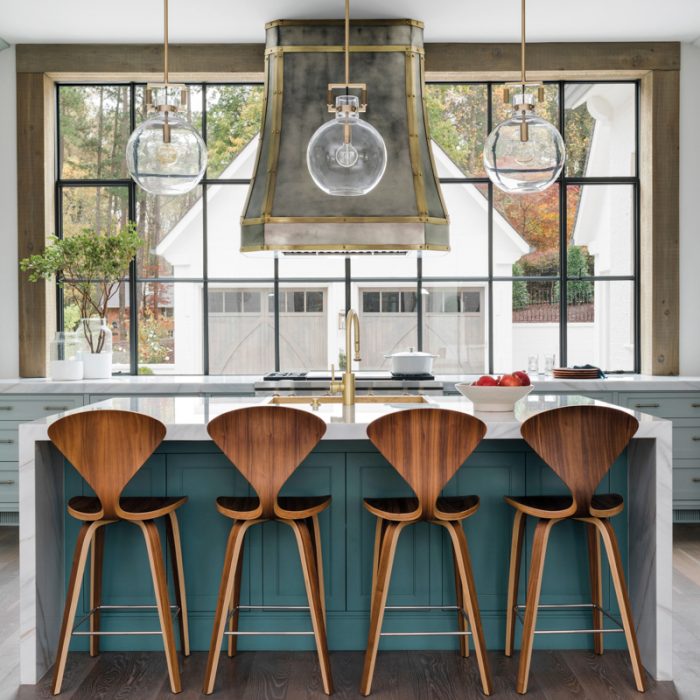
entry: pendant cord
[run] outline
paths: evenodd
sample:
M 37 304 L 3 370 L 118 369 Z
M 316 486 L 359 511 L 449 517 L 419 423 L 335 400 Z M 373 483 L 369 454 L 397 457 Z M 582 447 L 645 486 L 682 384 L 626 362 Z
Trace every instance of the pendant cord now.
M 346 94 L 347 94 L 349 83 L 349 26 L 350 0 L 345 0 L 345 74 Z
M 169 72 L 168 61 L 169 57 L 168 50 L 168 0 L 164 0 L 164 74 L 164 83 L 167 85 L 169 78 Z
M 521 0 L 521 81 L 523 85 L 523 93 L 525 89 L 526 75 L 526 0 Z

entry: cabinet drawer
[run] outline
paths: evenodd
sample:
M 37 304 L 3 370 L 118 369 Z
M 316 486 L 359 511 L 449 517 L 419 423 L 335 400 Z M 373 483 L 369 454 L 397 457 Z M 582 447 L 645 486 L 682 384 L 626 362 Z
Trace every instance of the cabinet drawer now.
M 645 395 L 627 395 L 621 403 L 631 409 L 665 418 L 697 418 L 700 422 L 700 395 L 690 394 L 672 396 Z
M 8 429 L 0 428 L 0 462 L 16 462 L 18 459 L 18 429 Z
M 62 396 L 46 396 L 29 398 L 22 396 L 0 398 L 0 421 L 29 421 L 46 416 L 59 413 L 82 406 L 82 396 Z
M 677 419 L 673 421 L 673 455 L 674 459 L 700 459 L 700 423 L 686 419 Z
M 19 487 L 18 468 L 17 464 L 3 464 L 0 470 L 0 503 L 17 503 L 19 499 Z
M 677 461 L 674 463 L 673 476 L 673 495 L 674 501 L 684 500 L 685 501 L 689 500 L 700 501 L 700 461 L 690 460 L 687 461 L 688 466 L 685 466 L 684 461 Z

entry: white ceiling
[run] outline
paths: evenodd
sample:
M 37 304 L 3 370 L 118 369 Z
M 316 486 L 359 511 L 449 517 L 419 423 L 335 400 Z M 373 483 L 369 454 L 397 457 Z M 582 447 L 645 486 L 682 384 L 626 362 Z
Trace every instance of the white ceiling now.
M 528 38 L 534 41 L 695 40 L 700 36 L 700 0 L 531 0 L 528 4 Z M 162 0 L 0 0 L 0 36 L 12 43 L 64 43 L 77 42 L 134 43 L 159 41 L 162 37 Z M 212 42 L 264 42 L 264 22 L 282 18 L 340 18 L 343 11 L 343 0 L 170 0 L 171 41 L 187 43 Z M 519 34 L 519 2 L 515 0 L 401 0 L 351 0 L 351 16 L 356 18 L 409 17 L 425 21 L 426 41 L 484 42 L 517 40 Z

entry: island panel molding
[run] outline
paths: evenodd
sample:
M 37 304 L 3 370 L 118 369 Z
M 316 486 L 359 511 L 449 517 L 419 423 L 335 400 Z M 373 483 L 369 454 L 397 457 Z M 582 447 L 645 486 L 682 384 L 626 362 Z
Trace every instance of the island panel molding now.
M 675 375 L 679 370 L 678 212 L 680 43 L 674 42 L 529 44 L 528 61 L 533 78 L 596 80 L 641 78 L 642 113 L 640 136 L 644 157 L 641 161 L 642 290 L 641 303 L 641 370 L 646 374 Z M 88 44 L 42 45 L 17 45 L 19 256 L 40 250 L 53 227 L 54 144 L 53 87 L 58 80 L 148 80 L 161 72 L 163 48 L 159 45 L 102 45 Z M 262 81 L 265 49 L 262 44 L 193 44 L 171 46 L 172 79 L 229 82 Z M 426 80 L 511 80 L 517 73 L 519 44 L 426 44 Z M 20 376 L 40 377 L 46 374 L 47 328 L 55 328 L 53 284 L 30 284 L 25 273 L 19 275 L 20 333 Z

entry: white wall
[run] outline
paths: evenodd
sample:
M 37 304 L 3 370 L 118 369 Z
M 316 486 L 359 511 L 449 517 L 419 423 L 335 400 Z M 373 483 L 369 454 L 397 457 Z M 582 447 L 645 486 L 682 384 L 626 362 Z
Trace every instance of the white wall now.
M 700 181 L 700 133 L 697 128 L 700 111 L 700 39 L 693 44 L 682 44 L 680 123 L 680 375 L 700 375 Z
M 0 52 L 0 378 L 18 376 L 18 357 L 17 229 L 16 126 L 15 55 L 13 47 Z

